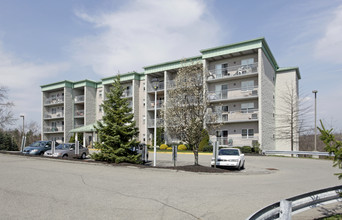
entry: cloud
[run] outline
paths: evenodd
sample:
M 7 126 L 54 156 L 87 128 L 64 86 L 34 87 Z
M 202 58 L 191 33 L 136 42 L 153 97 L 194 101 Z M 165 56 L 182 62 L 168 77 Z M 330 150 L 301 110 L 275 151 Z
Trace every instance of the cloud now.
M 0 41 L 0 74 L 1 78 L 0 85 L 5 86 L 9 89 L 8 97 L 10 101 L 14 102 L 15 105 L 13 111 L 14 115 L 18 115 L 21 113 L 25 113 L 32 121 L 39 121 L 41 112 L 41 94 L 40 87 L 42 80 L 50 78 L 57 75 L 62 71 L 64 71 L 68 68 L 68 64 L 64 63 L 46 64 L 29 62 L 19 59 L 13 54 L 5 52 Z
M 84 21 L 92 25 L 94 29 L 94 34 L 83 37 L 74 40 L 69 48 L 73 58 L 78 64 L 85 66 L 90 65 L 95 73 L 105 76 L 111 75 L 118 72 L 124 73 L 130 71 L 141 71 L 142 67 L 176 59 L 180 59 L 185 57 L 199 55 L 199 50 L 211 46 L 216 46 L 220 41 L 219 26 L 209 11 L 205 2 L 201 0 L 177 0 L 171 1 L 136 0 L 129 1 L 118 10 L 110 13 L 109 12 L 92 15 L 83 11 L 76 11 L 76 15 Z
M 328 23 L 324 33 L 323 37 L 319 39 L 315 48 L 315 54 L 318 58 L 339 64 L 342 64 L 342 59 L 340 55 L 340 51 L 342 50 L 342 43 L 341 39 L 342 33 L 342 5 L 340 5 L 334 12 L 334 18 Z

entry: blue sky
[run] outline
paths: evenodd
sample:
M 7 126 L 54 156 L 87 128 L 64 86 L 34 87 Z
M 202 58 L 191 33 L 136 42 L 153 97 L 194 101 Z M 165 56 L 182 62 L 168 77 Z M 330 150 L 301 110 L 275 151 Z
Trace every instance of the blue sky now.
M 10 99 L 16 104 L 13 110 L 18 119 L 21 113 L 25 113 L 27 121 L 37 121 L 40 125 L 41 111 L 41 98 L 40 85 L 66 80 L 78 81 L 84 79 L 98 80 L 115 74 L 131 71 L 143 71 L 141 67 L 200 54 L 199 50 L 208 48 L 258 38 L 265 37 L 280 67 L 299 66 L 302 78 L 300 84 L 301 93 L 305 95 L 308 104 L 314 106 L 312 90 L 318 90 L 318 118 L 323 120 L 329 127 L 333 127 L 338 131 L 342 130 L 342 92 L 340 88 L 342 81 L 342 57 L 340 53 L 342 49 L 342 2 L 338 0 L 322 0 L 282 1 L 266 0 L 262 1 L 188 0 L 139 0 L 112 1 L 106 0 L 61 0 L 57 1 L 37 0 L 1 0 L 0 5 L 0 85 L 6 85 L 10 90 Z M 307 117 L 313 119 L 313 111 Z

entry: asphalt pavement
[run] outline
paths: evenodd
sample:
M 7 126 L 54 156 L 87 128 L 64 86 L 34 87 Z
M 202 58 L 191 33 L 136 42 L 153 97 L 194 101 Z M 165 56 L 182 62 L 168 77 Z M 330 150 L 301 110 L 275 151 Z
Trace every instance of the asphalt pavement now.
M 257 210 L 277 201 L 308 192 L 342 184 L 333 174 L 340 170 L 332 167 L 332 161 L 326 160 L 257 156 L 246 156 L 246 170 L 217 174 L 195 173 L 153 168 L 138 168 L 131 166 L 125 167 L 91 163 L 80 161 L 56 160 L 45 158 L 0 154 L 0 207 L 1 219 L 245 219 Z M 156 165 L 160 166 L 171 163 L 171 155 L 158 153 Z M 193 164 L 193 154 L 179 154 L 177 164 Z M 211 155 L 200 155 L 200 164 L 210 166 Z M 152 153 L 149 159 L 153 159 Z

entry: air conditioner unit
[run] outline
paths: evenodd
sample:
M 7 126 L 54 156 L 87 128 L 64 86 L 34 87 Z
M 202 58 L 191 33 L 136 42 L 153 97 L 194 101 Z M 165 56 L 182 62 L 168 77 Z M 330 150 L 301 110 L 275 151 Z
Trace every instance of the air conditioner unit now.
M 253 90 L 252 93 L 252 95 L 257 95 L 258 93 L 258 91 L 257 90 Z
M 258 114 L 257 113 L 253 113 L 251 116 L 251 119 L 258 119 Z

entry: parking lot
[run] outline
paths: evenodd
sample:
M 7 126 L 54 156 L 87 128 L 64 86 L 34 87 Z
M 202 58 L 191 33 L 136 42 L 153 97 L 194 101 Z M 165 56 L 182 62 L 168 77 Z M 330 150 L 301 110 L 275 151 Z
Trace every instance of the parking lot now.
M 339 170 L 332 167 L 332 161 L 323 160 L 274 157 L 252 156 L 246 156 L 246 169 L 242 171 L 234 171 L 222 174 L 193 173 L 163 169 L 115 166 L 78 161 L 58 160 L 53 160 L 46 158 L 0 154 L 0 207 L 1 219 L 244 219 L 254 212 L 263 207 L 279 200 L 307 192 L 336 185 L 340 185 L 340 181 L 333 174 Z M 179 164 L 193 164 L 193 154 L 183 154 L 178 156 Z M 158 165 L 170 163 L 171 155 L 158 153 Z M 211 155 L 200 155 L 200 164 L 209 166 Z M 152 153 L 149 159 L 153 159 Z

